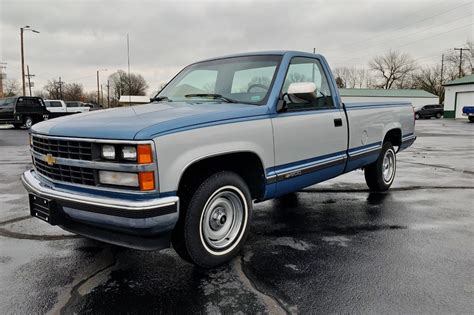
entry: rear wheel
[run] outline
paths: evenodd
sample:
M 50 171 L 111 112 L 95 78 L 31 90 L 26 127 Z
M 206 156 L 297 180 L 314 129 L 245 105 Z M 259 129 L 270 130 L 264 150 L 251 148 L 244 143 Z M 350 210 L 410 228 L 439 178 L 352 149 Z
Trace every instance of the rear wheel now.
M 173 247 L 182 258 L 204 268 L 211 268 L 227 262 L 239 252 L 246 238 L 252 212 L 252 204 L 250 192 L 244 180 L 233 172 L 224 171 L 215 174 L 204 180 L 194 192 L 188 204 L 187 209 L 183 209 L 182 217 L 178 223 L 173 238 Z
M 415 116 L 415 118 L 416 120 L 420 119 L 421 115 L 420 117 L 420 114 L 416 113 Z
M 30 129 L 34 123 L 33 118 L 29 116 L 27 116 L 24 121 L 24 125 L 26 129 Z
M 435 117 L 438 119 L 440 119 L 442 116 L 442 114 L 440 113 L 436 113 Z
M 383 145 L 382 150 L 376 162 L 373 163 L 365 168 L 365 176 L 366 182 L 369 188 L 374 191 L 385 191 L 389 189 L 392 184 L 395 177 L 396 169 L 396 155 L 393 147 L 390 142 L 385 142 Z
M 470 122 L 474 122 L 474 116 L 469 116 L 468 118 Z

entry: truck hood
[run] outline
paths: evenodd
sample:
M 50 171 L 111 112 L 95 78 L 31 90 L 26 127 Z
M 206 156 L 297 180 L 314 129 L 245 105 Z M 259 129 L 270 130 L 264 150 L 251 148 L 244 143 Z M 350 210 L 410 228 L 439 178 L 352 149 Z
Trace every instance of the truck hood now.
M 109 109 L 80 114 L 74 114 L 41 122 L 32 127 L 31 132 L 45 135 L 71 137 L 126 140 L 138 140 L 151 139 L 161 134 L 197 127 L 207 124 L 224 123 L 233 120 L 268 115 L 269 107 L 232 103 L 198 103 L 176 102 L 160 102 L 134 106 Z

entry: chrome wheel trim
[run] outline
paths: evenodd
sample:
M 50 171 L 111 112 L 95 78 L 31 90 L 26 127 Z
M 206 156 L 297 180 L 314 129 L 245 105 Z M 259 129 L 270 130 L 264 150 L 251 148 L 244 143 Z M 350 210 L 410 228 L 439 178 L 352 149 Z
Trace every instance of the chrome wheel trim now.
M 396 159 L 394 151 L 390 149 L 385 152 L 382 164 L 382 176 L 385 183 L 388 184 L 393 180 L 395 174 L 396 166 Z
M 226 254 L 233 250 L 239 243 L 245 231 L 248 219 L 248 207 L 246 199 L 243 193 L 236 186 L 224 186 L 215 191 L 208 199 L 201 214 L 200 225 L 199 229 L 201 241 L 205 249 L 210 253 L 217 256 Z
M 25 122 L 25 126 L 28 130 L 29 129 L 32 127 L 33 123 L 32 119 L 31 118 L 27 118 L 27 120 Z

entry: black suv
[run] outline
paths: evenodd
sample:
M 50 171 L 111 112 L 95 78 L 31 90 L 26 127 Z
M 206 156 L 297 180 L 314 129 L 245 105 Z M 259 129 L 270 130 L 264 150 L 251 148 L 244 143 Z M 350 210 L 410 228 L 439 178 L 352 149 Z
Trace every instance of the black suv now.
M 31 97 L 22 96 L 18 97 L 12 97 L 0 99 L 0 124 L 13 124 L 16 129 L 24 125 L 28 129 L 34 124 L 40 121 L 42 121 L 48 118 L 49 113 L 42 98 L 38 97 Z
M 444 113 L 444 109 L 442 105 L 437 104 L 435 105 L 427 105 L 423 106 L 420 110 L 415 111 L 415 119 L 436 117 L 438 119 L 442 117 Z

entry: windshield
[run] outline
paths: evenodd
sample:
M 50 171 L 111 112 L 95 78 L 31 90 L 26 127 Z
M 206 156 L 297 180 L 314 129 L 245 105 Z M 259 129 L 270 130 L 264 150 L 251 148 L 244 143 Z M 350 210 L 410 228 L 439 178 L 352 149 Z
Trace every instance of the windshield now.
M 155 97 L 162 100 L 171 101 L 214 102 L 238 102 L 259 105 L 265 103 L 274 80 L 275 75 L 282 56 L 264 55 L 266 56 L 251 56 L 227 58 L 197 63 L 189 66 L 182 71 Z

